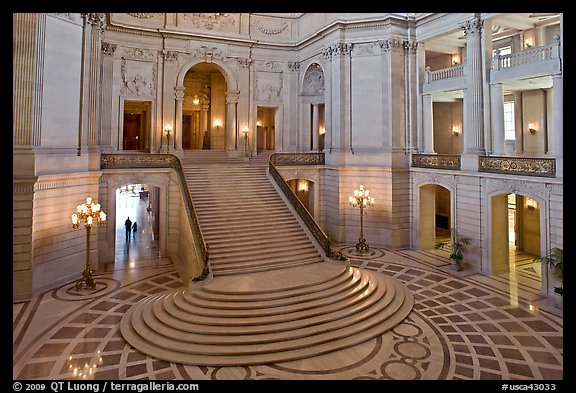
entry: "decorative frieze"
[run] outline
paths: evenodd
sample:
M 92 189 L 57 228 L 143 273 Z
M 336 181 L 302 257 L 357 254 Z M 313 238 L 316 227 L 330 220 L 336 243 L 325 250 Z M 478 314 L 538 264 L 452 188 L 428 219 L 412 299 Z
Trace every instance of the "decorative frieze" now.
M 382 53 L 387 53 L 392 52 L 403 51 L 404 47 L 404 41 L 399 40 L 395 38 L 388 38 L 388 39 L 381 41 L 379 41 L 379 43 Z
M 162 52 L 165 63 L 166 62 L 178 62 L 179 52 L 173 51 L 166 51 L 166 50 Z
M 138 60 L 142 60 L 155 61 L 157 57 L 157 50 L 144 49 L 132 47 L 125 47 L 123 53 L 123 57 Z
M 325 153 L 274 153 L 270 158 L 271 164 L 278 166 L 308 165 L 325 165 Z
M 346 43 L 340 42 L 338 43 L 323 49 L 322 52 L 323 59 L 329 61 L 336 57 L 340 56 L 344 57 L 346 56 L 350 56 L 353 48 L 353 43 Z
M 280 63 L 273 61 L 267 60 L 269 61 L 255 61 L 254 63 L 254 67 L 255 71 L 278 71 L 276 72 L 282 71 L 282 67 Z
M 539 197 L 545 200 L 548 200 L 549 190 L 543 183 L 537 182 L 529 182 L 513 179 L 504 179 L 486 178 L 484 184 L 486 194 L 501 193 L 526 195 Z
M 235 20 L 230 13 L 184 13 L 183 16 L 184 20 L 189 21 L 195 26 L 209 30 L 221 30 L 223 27 L 235 24 Z
M 300 63 L 298 62 L 288 62 L 288 69 L 291 71 L 298 72 L 300 69 Z
M 412 167 L 428 168 L 441 169 L 460 170 L 461 162 L 460 155 L 451 155 L 429 154 L 412 154 Z
M 549 158 L 508 157 L 490 156 L 479 156 L 479 172 L 485 172 L 522 175 L 531 176 L 555 177 L 555 159 Z

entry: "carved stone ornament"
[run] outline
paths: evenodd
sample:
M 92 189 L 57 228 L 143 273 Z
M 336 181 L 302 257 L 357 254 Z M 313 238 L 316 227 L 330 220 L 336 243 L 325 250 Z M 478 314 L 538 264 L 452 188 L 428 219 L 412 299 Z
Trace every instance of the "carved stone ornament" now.
M 529 182 L 517 180 L 503 179 L 486 179 L 485 185 L 487 194 L 489 194 L 500 191 L 509 194 L 519 194 L 531 196 L 536 196 L 546 200 L 548 199 L 549 190 L 543 183 Z
M 257 30 L 266 35 L 276 35 L 280 34 L 288 28 L 288 24 L 285 22 L 278 23 L 274 22 L 270 22 L 266 23 L 258 19 L 256 19 L 252 22 L 252 26 Z
M 482 32 L 484 20 L 480 19 L 479 17 L 475 17 L 475 18 L 466 21 L 459 24 L 460 25 L 458 26 L 464 30 L 464 35 L 480 33 Z
M 223 27 L 229 25 L 233 25 L 235 22 L 234 18 L 231 17 L 229 13 L 184 13 L 183 16 L 184 19 L 189 21 L 193 24 L 200 27 L 210 30 L 214 29 L 219 30 Z
M 102 47 L 102 52 L 104 55 L 113 56 L 117 47 L 117 44 L 113 44 L 105 42 L 102 42 L 101 49 Z
M 149 19 L 155 16 L 159 15 L 163 15 L 163 13 L 127 13 L 129 16 L 140 19 Z
M 278 74 L 272 74 L 273 76 L 266 78 L 260 76 L 260 79 L 256 79 L 256 100 L 261 102 L 276 103 L 280 102 L 282 98 L 281 94 L 283 86 L 282 81 L 282 73 Z
M 288 65 L 288 69 L 291 71 L 298 72 L 300 68 L 300 63 L 298 62 L 289 62 Z
M 224 60 L 225 57 L 222 51 L 216 47 L 201 46 L 203 47 L 192 49 L 191 53 L 193 57 L 200 58 L 209 63 L 213 61 L 214 59 L 219 60 Z
M 155 88 L 157 76 L 157 63 L 151 63 L 151 81 L 147 80 L 146 76 L 137 71 L 133 76 L 127 77 L 126 66 L 126 59 L 122 58 L 121 68 L 122 86 L 121 91 L 120 89 L 121 94 L 133 94 L 139 96 L 145 95 L 148 96 L 156 96 Z M 140 68 L 140 69 L 145 74 L 147 73 Z
M 318 64 L 312 64 L 307 70 L 304 77 L 303 82 L 303 93 L 309 95 L 323 95 L 325 87 L 324 86 L 324 74 L 322 70 Z
M 344 43 L 340 42 L 336 44 L 323 49 L 322 54 L 324 60 L 330 60 L 338 56 L 350 56 L 353 47 L 353 43 Z
M 404 42 L 396 39 L 397 38 L 390 38 L 386 40 L 384 40 L 379 42 L 379 44 L 383 53 L 387 53 L 393 51 L 403 50 L 404 46 Z
M 126 47 L 123 52 L 123 56 L 129 58 L 140 60 L 148 60 L 155 61 L 157 56 L 157 51 L 148 49 L 144 49 L 131 47 Z
M 414 186 L 418 187 L 422 184 L 434 184 L 441 185 L 447 188 L 456 189 L 457 179 L 456 175 L 444 174 L 440 174 L 436 172 L 413 172 Z

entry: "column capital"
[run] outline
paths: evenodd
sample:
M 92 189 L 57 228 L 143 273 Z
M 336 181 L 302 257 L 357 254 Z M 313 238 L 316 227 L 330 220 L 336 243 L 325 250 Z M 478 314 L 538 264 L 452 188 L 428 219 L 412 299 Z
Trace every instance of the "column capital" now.
M 239 99 L 240 90 L 230 90 L 226 92 L 226 104 L 237 103 Z
M 466 36 L 470 34 L 476 34 L 476 33 L 480 34 L 483 28 L 484 20 L 480 19 L 480 17 L 476 16 L 474 18 L 466 21 L 459 24 L 459 27 L 463 29 Z
M 180 101 L 184 99 L 184 95 L 185 87 L 183 86 L 176 86 L 175 88 L 174 86 L 175 95 L 175 99 Z

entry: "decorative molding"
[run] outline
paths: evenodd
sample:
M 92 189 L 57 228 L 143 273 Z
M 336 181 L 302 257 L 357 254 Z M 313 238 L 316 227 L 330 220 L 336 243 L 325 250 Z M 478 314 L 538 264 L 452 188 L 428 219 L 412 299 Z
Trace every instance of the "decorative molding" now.
M 176 51 L 170 51 L 164 50 L 162 54 L 165 62 L 178 62 L 179 55 L 180 53 Z
M 439 169 L 460 170 L 461 162 L 460 155 L 450 155 L 428 154 L 412 154 L 412 167 L 427 168 Z
M 379 41 L 379 43 L 382 53 L 386 53 L 399 51 L 404 49 L 404 41 L 399 40 L 395 38 L 391 38 L 381 41 Z
M 273 165 L 278 166 L 310 165 L 325 165 L 325 153 L 275 153 L 270 156 L 270 161 Z M 297 171 L 294 175 L 297 176 Z
M 226 92 L 226 104 L 235 103 L 237 103 L 239 100 L 240 91 L 238 90 L 230 90 Z
M 536 196 L 541 198 L 544 200 L 548 200 L 550 190 L 543 183 L 529 182 L 513 179 L 503 179 L 487 178 L 485 181 L 485 194 L 491 194 L 495 192 L 501 192 L 511 194 L 520 194 L 530 196 Z
M 174 87 L 175 95 L 175 99 L 178 100 L 182 100 L 184 99 L 185 91 L 185 87 L 183 86 L 176 86 Z
M 418 42 L 413 40 L 405 40 L 404 42 L 403 40 L 403 45 L 406 50 L 409 54 L 415 55 L 417 52 L 421 43 Z
M 447 186 L 455 190 L 457 185 L 457 178 L 455 175 L 445 174 L 441 174 L 437 172 L 423 172 L 417 171 L 413 172 L 413 176 L 414 184 L 417 187 L 424 183 L 428 183 L 441 185 L 446 187 Z
M 128 13 L 126 14 L 134 18 L 141 19 L 149 19 L 155 17 L 153 16 L 163 15 L 163 13 Z
M 486 172 L 506 174 L 513 174 L 529 176 L 555 177 L 555 159 L 549 158 L 510 157 L 486 156 L 479 156 L 479 172 Z
M 367 43 L 358 43 L 354 44 L 353 54 L 356 56 L 368 56 L 378 54 L 382 51 L 381 50 L 379 43 L 375 42 L 369 42 Z
M 269 61 L 255 61 L 254 64 L 254 69 L 257 71 L 274 71 L 279 72 L 277 71 L 282 71 L 282 67 L 279 62 L 267 60 Z
M 266 23 L 262 23 L 262 21 L 256 18 L 252 23 L 252 27 L 253 27 L 262 33 L 266 35 L 276 35 L 280 34 L 288 28 L 288 24 L 286 22 L 276 23 L 272 22 Z
M 200 27 L 204 28 L 208 30 L 220 30 L 224 27 L 228 25 L 233 25 L 235 22 L 234 18 L 231 17 L 229 13 L 184 13 L 183 16 L 184 19 L 189 21 L 193 24 Z

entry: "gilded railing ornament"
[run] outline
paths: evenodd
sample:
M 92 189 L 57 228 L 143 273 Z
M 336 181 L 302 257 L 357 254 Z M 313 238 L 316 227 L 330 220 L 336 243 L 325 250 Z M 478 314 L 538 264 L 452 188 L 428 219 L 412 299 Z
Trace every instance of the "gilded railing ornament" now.
M 461 160 L 459 155 L 452 155 L 430 154 L 412 154 L 412 166 L 415 167 L 429 168 L 440 169 L 445 169 L 460 170 L 461 164 Z
M 478 170 L 481 172 L 486 172 L 506 174 L 513 174 L 529 176 L 555 177 L 556 168 L 555 167 L 555 159 L 551 158 L 512 157 L 496 156 L 479 156 L 479 166 Z
M 180 180 L 180 184 L 182 188 L 182 194 L 185 202 L 188 215 L 193 228 L 193 234 L 200 247 L 200 249 L 204 263 L 204 268 L 202 272 L 198 277 L 192 278 L 192 281 L 200 281 L 206 278 L 209 273 L 209 253 L 208 246 L 204 238 L 197 215 L 180 161 L 178 157 L 171 154 L 101 154 L 101 169 L 149 168 L 171 168 L 175 170 Z
M 273 153 L 269 159 L 269 172 L 305 224 L 324 250 L 328 258 L 335 260 L 344 261 L 349 260 L 341 252 L 333 250 L 331 240 L 321 228 L 287 183 L 282 177 L 275 166 L 310 165 L 323 165 L 325 161 L 324 157 L 324 153 Z

